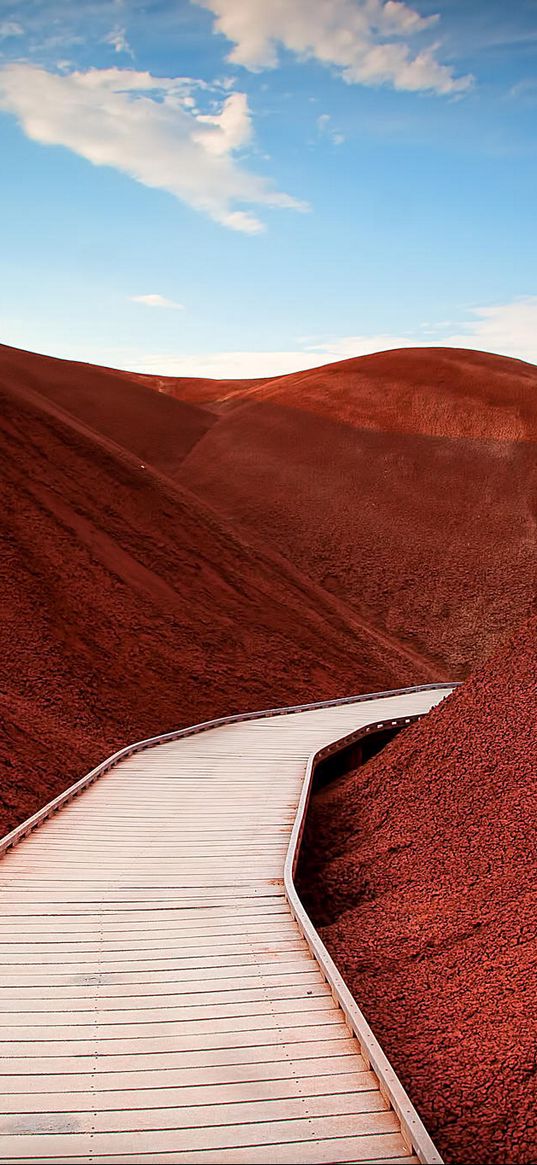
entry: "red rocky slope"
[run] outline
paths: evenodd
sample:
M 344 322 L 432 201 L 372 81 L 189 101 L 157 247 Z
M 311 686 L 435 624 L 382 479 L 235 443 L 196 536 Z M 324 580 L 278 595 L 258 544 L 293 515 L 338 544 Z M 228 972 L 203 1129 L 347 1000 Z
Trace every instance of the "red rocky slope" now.
M 535 1112 L 535 1028 L 537 948 L 535 921 L 535 871 L 537 863 L 537 622 L 534 617 L 493 659 L 420 723 L 406 730 L 374 760 L 320 791 L 313 799 L 308 819 L 300 879 L 301 894 L 337 964 L 407 1088 L 448 1163 L 526 1165 L 537 1158 L 537 1122 Z

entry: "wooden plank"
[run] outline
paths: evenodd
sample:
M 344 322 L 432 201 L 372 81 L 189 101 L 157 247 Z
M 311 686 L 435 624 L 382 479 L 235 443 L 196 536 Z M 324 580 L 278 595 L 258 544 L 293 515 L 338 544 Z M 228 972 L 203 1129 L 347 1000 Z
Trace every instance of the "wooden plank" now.
M 92 1044 L 92 1051 L 96 1039 L 113 1041 L 114 1047 L 126 1035 L 131 1035 L 144 1048 L 143 1040 L 150 1037 L 171 1039 L 177 1036 L 185 1037 L 191 1035 L 201 1039 L 205 1033 L 241 1033 L 245 1031 L 259 1033 L 263 1028 L 279 1032 L 291 1027 L 301 1031 L 311 1026 L 342 1025 L 342 1012 L 338 1007 L 317 1009 L 255 1012 L 242 1016 L 214 1016 L 210 1008 L 206 1008 L 206 1014 L 190 1018 L 183 1015 L 183 1009 L 172 1009 L 173 1015 L 168 1012 L 157 1020 L 140 1020 L 133 1026 L 131 1018 L 115 1023 L 100 1013 L 98 1019 L 90 1023 L 74 1023 L 71 1019 L 63 1025 L 55 1023 L 45 1027 L 15 1025 L 2 1027 L 2 1048 L 11 1042 L 18 1044 L 28 1041 L 39 1055 L 42 1047 L 53 1040 L 63 1047 L 64 1043 Z M 167 1033 L 172 1030 L 173 1037 Z
M 4 968 L 12 967 L 33 968 L 56 967 L 60 959 L 63 968 L 74 966 L 80 971 L 98 965 L 105 969 L 135 964 L 142 968 L 160 965 L 179 958 L 182 965 L 197 965 L 201 958 L 205 965 L 214 966 L 214 962 L 205 963 L 206 955 L 212 952 L 210 959 L 225 961 L 236 955 L 239 962 L 246 958 L 251 962 L 257 961 L 257 955 L 272 956 L 281 953 L 308 951 L 307 945 L 296 927 L 295 932 L 284 936 L 277 934 L 249 938 L 246 934 L 228 937 L 200 936 L 183 940 L 175 938 L 166 943 L 156 941 L 154 945 L 146 944 L 145 951 L 135 944 L 118 946 L 116 941 L 108 951 L 104 946 L 96 945 L 93 950 L 66 950 L 62 943 L 56 951 L 43 951 L 38 943 L 31 947 L 27 943 L 24 950 L 12 943 L 9 950 L 2 952 L 1 962 Z
M 17 958 L 40 954 L 42 957 L 52 953 L 56 959 L 72 954 L 83 955 L 94 951 L 111 952 L 133 950 L 140 951 L 161 949 L 186 944 L 195 944 L 197 949 L 210 943 L 215 948 L 235 940 L 238 946 L 251 941 L 290 939 L 297 934 L 297 925 L 285 917 L 263 925 L 249 924 L 245 929 L 236 924 L 218 926 L 216 922 L 197 927 L 174 927 L 166 929 L 147 928 L 141 931 L 130 928 L 108 928 L 108 938 L 99 939 L 100 928 L 96 925 L 86 936 L 76 935 L 67 936 L 62 928 L 61 936 L 54 942 L 50 931 L 41 937 L 34 936 L 29 942 L 12 936 L 10 940 L 0 938 L 0 960 L 15 954 Z
M 142 995 L 171 997 L 178 994 L 185 997 L 198 993 L 201 977 L 181 981 L 174 975 L 165 976 L 161 973 L 158 978 L 154 974 L 142 981 L 140 976 L 129 977 L 103 976 L 101 981 L 98 975 L 80 976 L 85 982 L 66 982 L 54 984 L 34 984 L 21 986 L 19 977 L 5 989 L 5 995 L 0 987 L 0 1004 L 8 1000 L 8 1011 L 12 1008 L 14 1001 L 49 1000 L 61 999 L 68 1000 L 84 998 L 125 998 Z M 213 979 L 204 979 L 202 985 L 205 993 L 234 991 L 252 989 L 259 990 L 265 987 L 292 986 L 294 990 L 299 983 L 307 989 L 310 985 L 325 982 L 316 963 L 312 961 L 310 970 L 298 971 L 296 967 L 283 971 L 281 966 L 272 969 L 272 973 L 265 972 L 258 966 L 250 974 L 224 975 L 215 974 Z
M 305 953 L 293 951 L 287 957 L 277 952 L 256 957 L 244 954 L 227 956 L 220 961 L 218 957 L 214 957 L 160 960 L 143 967 L 125 962 L 120 968 L 91 970 L 65 971 L 54 968 L 42 968 L 34 972 L 2 973 L 1 986 L 14 987 L 75 986 L 90 982 L 112 980 L 119 985 L 134 983 L 151 982 L 155 979 L 163 983 L 185 983 L 206 980 L 218 983 L 224 974 L 227 981 L 269 971 L 271 967 L 277 976 L 293 975 L 305 969 L 316 969 L 316 961 Z
M 216 990 L 189 991 L 178 991 L 166 985 L 148 985 L 145 994 L 108 991 L 100 987 L 85 996 L 77 989 L 61 989 L 45 994 L 33 995 L 29 992 L 9 993 L 0 991 L 0 1012 L 9 1012 L 11 1019 L 16 1013 L 24 1023 L 24 1016 L 29 1015 L 33 1024 L 49 1020 L 51 1015 L 57 1015 L 60 1023 L 63 1013 L 82 1014 L 88 1009 L 94 1013 L 97 1005 L 101 1015 L 111 1010 L 130 1010 L 136 1012 L 153 1008 L 164 1016 L 168 1010 L 178 1006 L 187 1011 L 192 1007 L 210 1007 L 216 1010 L 219 1006 L 232 1007 L 249 1007 L 260 1002 L 272 1003 L 283 1000 L 313 1001 L 318 997 L 333 999 L 331 989 L 316 971 L 313 975 L 292 979 L 289 985 L 282 984 L 279 980 L 271 986 L 262 981 L 252 987 L 224 988 L 220 983 Z
M 333 1139 L 324 1139 L 314 1144 L 299 1142 L 276 1145 L 194 1152 L 160 1152 L 158 1156 L 148 1153 L 118 1157 L 114 1155 L 104 1157 L 97 1155 L 90 1160 L 97 1165 L 334 1165 L 334 1162 L 373 1165 L 377 1162 L 387 1165 L 416 1165 L 417 1157 L 404 1154 L 405 1146 L 403 1138 L 396 1134 L 374 1137 L 349 1137 Z M 56 1158 L 60 1163 L 71 1161 L 77 1165 L 81 1158 L 63 1158 Z
M 76 1038 L 19 1040 L 0 1041 L 0 1055 L 7 1065 L 12 1058 L 26 1057 L 29 1063 L 43 1063 L 43 1070 L 52 1071 L 54 1066 L 50 1061 L 73 1055 L 81 1057 L 103 1055 L 111 1058 L 128 1054 L 149 1056 L 169 1049 L 174 1053 L 195 1051 L 199 1048 L 209 1053 L 215 1049 L 235 1052 L 239 1049 L 299 1044 L 310 1042 L 320 1045 L 324 1039 L 333 1043 L 339 1040 L 348 1041 L 351 1033 L 342 1019 L 336 1023 L 320 1021 L 310 1027 L 286 1022 L 286 1017 L 282 1017 L 281 1023 L 255 1029 L 223 1031 L 197 1024 L 187 1025 L 188 1035 L 180 1031 L 168 1033 L 168 1025 L 164 1024 L 156 1036 L 122 1035 L 112 1039 L 101 1038 L 97 1029 L 95 1036 L 88 1040 Z
M 113 1053 L 108 1050 L 106 1060 L 106 1073 L 127 1073 L 142 1061 L 145 1068 L 205 1068 L 243 1064 L 260 1064 L 282 1060 L 294 1060 L 324 1058 L 332 1055 L 357 1054 L 357 1044 L 355 1038 L 330 1040 L 326 1038 L 320 1041 L 310 1040 L 288 1044 L 285 1040 L 264 1044 L 225 1047 L 197 1050 L 167 1048 L 166 1051 Z M 46 1062 L 45 1057 L 22 1055 L 5 1057 L 2 1067 L 4 1077 L 27 1075 L 78 1075 L 81 1071 L 95 1073 L 99 1068 L 103 1071 L 102 1056 L 95 1054 L 82 1057 L 78 1054 L 51 1056 Z
M 0 1007 L 6 1021 L 2 1035 L 4 1115 L 0 1120 L 0 1161 L 183 1161 L 272 1163 L 412 1160 L 400 1133 L 400 1118 L 390 1109 L 311 952 L 293 918 L 283 886 L 283 862 L 304 777 L 305 762 L 312 749 L 367 719 L 373 708 L 412 707 L 417 697 L 409 695 L 230 725 L 129 756 L 4 857 L 0 870 L 0 957 L 3 967 Z
M 147 1088 L 155 1090 L 188 1087 L 208 1088 L 215 1085 L 219 1088 L 228 1084 L 272 1081 L 281 1082 L 309 1077 L 313 1071 L 318 1076 L 339 1076 L 350 1072 L 360 1074 L 367 1070 L 364 1059 L 356 1052 L 354 1043 L 339 1052 L 326 1048 L 326 1056 L 307 1055 L 296 1058 L 271 1059 L 250 1057 L 242 1062 L 194 1065 L 180 1061 L 176 1064 L 149 1065 L 142 1061 L 142 1065 L 115 1071 L 101 1062 L 85 1072 L 79 1067 L 68 1074 L 60 1071 L 49 1075 L 38 1073 L 14 1073 L 2 1076 L 2 1092 L 12 1096 L 11 1111 L 16 1111 L 20 1097 L 49 1093 L 52 1088 L 58 1095 L 66 1093 L 109 1094 L 124 1090 L 134 1092 Z M 46 1099 L 41 1104 L 41 1111 L 46 1111 Z
M 286 1077 L 275 1079 L 193 1085 L 186 1083 L 171 1085 L 161 1084 L 157 1087 L 136 1087 L 128 1090 L 99 1088 L 99 1077 L 91 1082 L 97 1086 L 76 1091 L 33 1092 L 16 1094 L 12 1101 L 12 1113 L 46 1113 L 122 1111 L 131 1108 L 142 1109 L 170 1107 L 175 1108 L 203 1105 L 223 1105 L 229 1102 L 252 1102 L 314 1096 L 333 1096 L 343 1093 L 355 1094 L 372 1092 L 379 1097 L 377 1079 L 371 1071 L 362 1071 Z M 358 1097 L 358 1104 L 368 1103 Z
M 231 1126 L 300 1120 L 311 1121 L 317 1118 L 348 1116 L 363 1118 L 364 1131 L 379 1132 L 377 1125 L 383 1119 L 375 1114 L 388 1112 L 388 1105 L 377 1088 L 366 1091 L 295 1096 L 277 1099 L 260 1097 L 250 1100 L 175 1105 L 158 1104 L 141 1107 L 137 1098 L 132 1097 L 126 1106 L 113 1109 L 96 1107 L 91 1111 L 13 1113 L 0 1118 L 0 1138 L 6 1134 L 25 1136 L 45 1133 L 53 1139 L 64 1133 L 71 1124 L 78 1133 L 91 1134 L 93 1143 L 94 1136 L 102 1134 L 169 1130 L 180 1133 L 196 1129 L 226 1129 Z M 394 1125 L 393 1113 L 390 1117 L 390 1132 Z M 387 1131 L 381 1123 L 380 1131 Z
M 292 1119 L 213 1127 L 190 1127 L 186 1129 L 137 1130 L 91 1134 L 92 1153 L 141 1153 L 145 1151 L 156 1153 L 182 1149 L 192 1154 L 197 1150 L 233 1148 L 243 1146 L 275 1145 L 296 1141 L 315 1141 L 318 1137 L 371 1136 L 386 1133 L 398 1133 L 398 1120 L 392 1112 L 373 1113 L 362 1113 L 320 1117 L 315 1120 Z M 0 1157 L 11 1154 L 13 1160 L 19 1160 L 32 1152 L 35 1156 L 54 1157 L 65 1150 L 67 1135 L 69 1152 L 87 1153 L 88 1136 L 77 1129 L 77 1123 L 73 1118 L 70 1128 L 61 1134 L 0 1135 Z
M 230 1004 L 212 1004 L 206 997 L 201 1005 L 189 1006 L 183 1001 L 179 1004 L 136 1008 L 109 1008 L 100 1001 L 97 1018 L 95 1016 L 95 1001 L 85 1009 L 75 1010 L 68 1008 L 64 1013 L 55 1008 L 52 1014 L 49 1008 L 40 1012 L 18 1012 L 10 1017 L 11 1022 L 2 1028 L 2 1035 L 7 1040 L 15 1038 L 14 1033 L 25 1040 L 34 1031 L 36 1040 L 41 1039 L 41 1029 L 54 1029 L 60 1032 L 60 1037 L 62 1028 L 76 1029 L 74 1035 L 83 1035 L 79 1028 L 86 1027 L 95 1033 L 97 1023 L 101 1034 L 111 1025 L 133 1027 L 137 1032 L 142 1025 L 171 1023 L 176 1024 L 183 1021 L 194 1020 L 201 1022 L 212 1018 L 216 1021 L 235 1018 L 242 1021 L 268 1015 L 277 1016 L 294 1014 L 301 1019 L 305 1016 L 305 1022 L 317 1022 L 313 1017 L 334 1010 L 334 1001 L 330 993 L 308 999 L 307 1011 L 303 1006 L 303 999 L 299 997 L 268 1000 L 261 998 L 253 1002 L 238 1002 Z

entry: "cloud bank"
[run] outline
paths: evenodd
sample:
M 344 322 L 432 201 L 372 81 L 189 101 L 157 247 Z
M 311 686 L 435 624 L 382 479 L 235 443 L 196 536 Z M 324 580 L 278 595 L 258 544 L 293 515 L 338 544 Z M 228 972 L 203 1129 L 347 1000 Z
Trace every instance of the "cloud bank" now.
M 439 21 L 437 16 L 422 17 L 415 9 L 396 0 L 269 0 L 193 0 L 213 13 L 215 30 L 235 44 L 228 57 L 231 62 L 255 70 L 276 67 L 282 47 L 302 60 L 314 60 L 337 71 L 347 83 L 373 86 L 388 84 L 399 90 L 434 92 L 440 94 L 461 93 L 471 85 L 472 77 L 456 77 L 451 67 L 440 62 L 438 56 L 439 46 L 436 42 L 414 50 L 410 45 L 417 36 L 431 29 Z
M 424 337 L 421 331 L 400 335 L 378 333 L 373 335 L 364 334 L 335 338 L 295 349 L 266 351 L 228 351 L 173 356 L 155 353 L 108 353 L 105 358 L 119 367 L 149 374 L 180 377 L 243 378 L 271 377 L 315 367 L 323 364 L 391 349 L 414 347 L 445 347 L 466 348 L 504 355 L 537 364 L 537 296 L 522 298 L 506 304 L 471 309 L 471 319 L 460 325 L 460 331 L 446 336 L 439 327 L 435 336 Z
M 29 64 L 9 64 L 0 69 L 0 107 L 16 116 L 28 137 L 45 145 L 64 146 L 98 166 L 110 166 L 129 175 L 142 184 L 165 191 L 231 229 L 254 234 L 264 229 L 261 220 L 247 208 L 260 205 L 279 208 L 305 209 L 304 204 L 275 188 L 269 180 L 251 173 L 233 155 L 250 141 L 253 129 L 246 95 L 235 91 L 224 98 L 215 112 L 206 115 L 198 111 L 192 93 L 197 84 L 181 78 L 162 78 L 131 69 L 109 68 L 57 73 Z
M 129 297 L 130 301 L 142 305 L 153 308 L 169 309 L 182 310 L 184 305 L 170 299 L 160 294 L 154 293 L 147 294 L 135 295 Z

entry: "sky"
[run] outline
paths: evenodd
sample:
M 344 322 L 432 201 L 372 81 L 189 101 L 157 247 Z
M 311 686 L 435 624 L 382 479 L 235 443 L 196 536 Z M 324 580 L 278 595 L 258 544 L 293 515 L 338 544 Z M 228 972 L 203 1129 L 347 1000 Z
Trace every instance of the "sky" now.
M 393 347 L 441 345 L 482 349 L 537 362 L 537 0 L 310 0 L 65 0 L 0 0 L 0 213 L 1 219 L 0 342 L 48 354 L 163 375 L 268 376 Z

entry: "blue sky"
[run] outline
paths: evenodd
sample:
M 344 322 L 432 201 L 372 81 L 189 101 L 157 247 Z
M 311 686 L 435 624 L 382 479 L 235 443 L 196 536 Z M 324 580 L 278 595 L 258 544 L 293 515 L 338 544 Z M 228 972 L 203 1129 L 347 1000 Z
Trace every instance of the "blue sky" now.
M 0 10 L 0 115 L 2 250 L 0 337 L 6 344 L 143 371 L 192 375 L 268 375 L 393 346 L 445 343 L 497 351 L 537 362 L 537 132 L 537 0 L 416 0 L 408 5 L 391 0 L 101 0 L 4 2 Z

